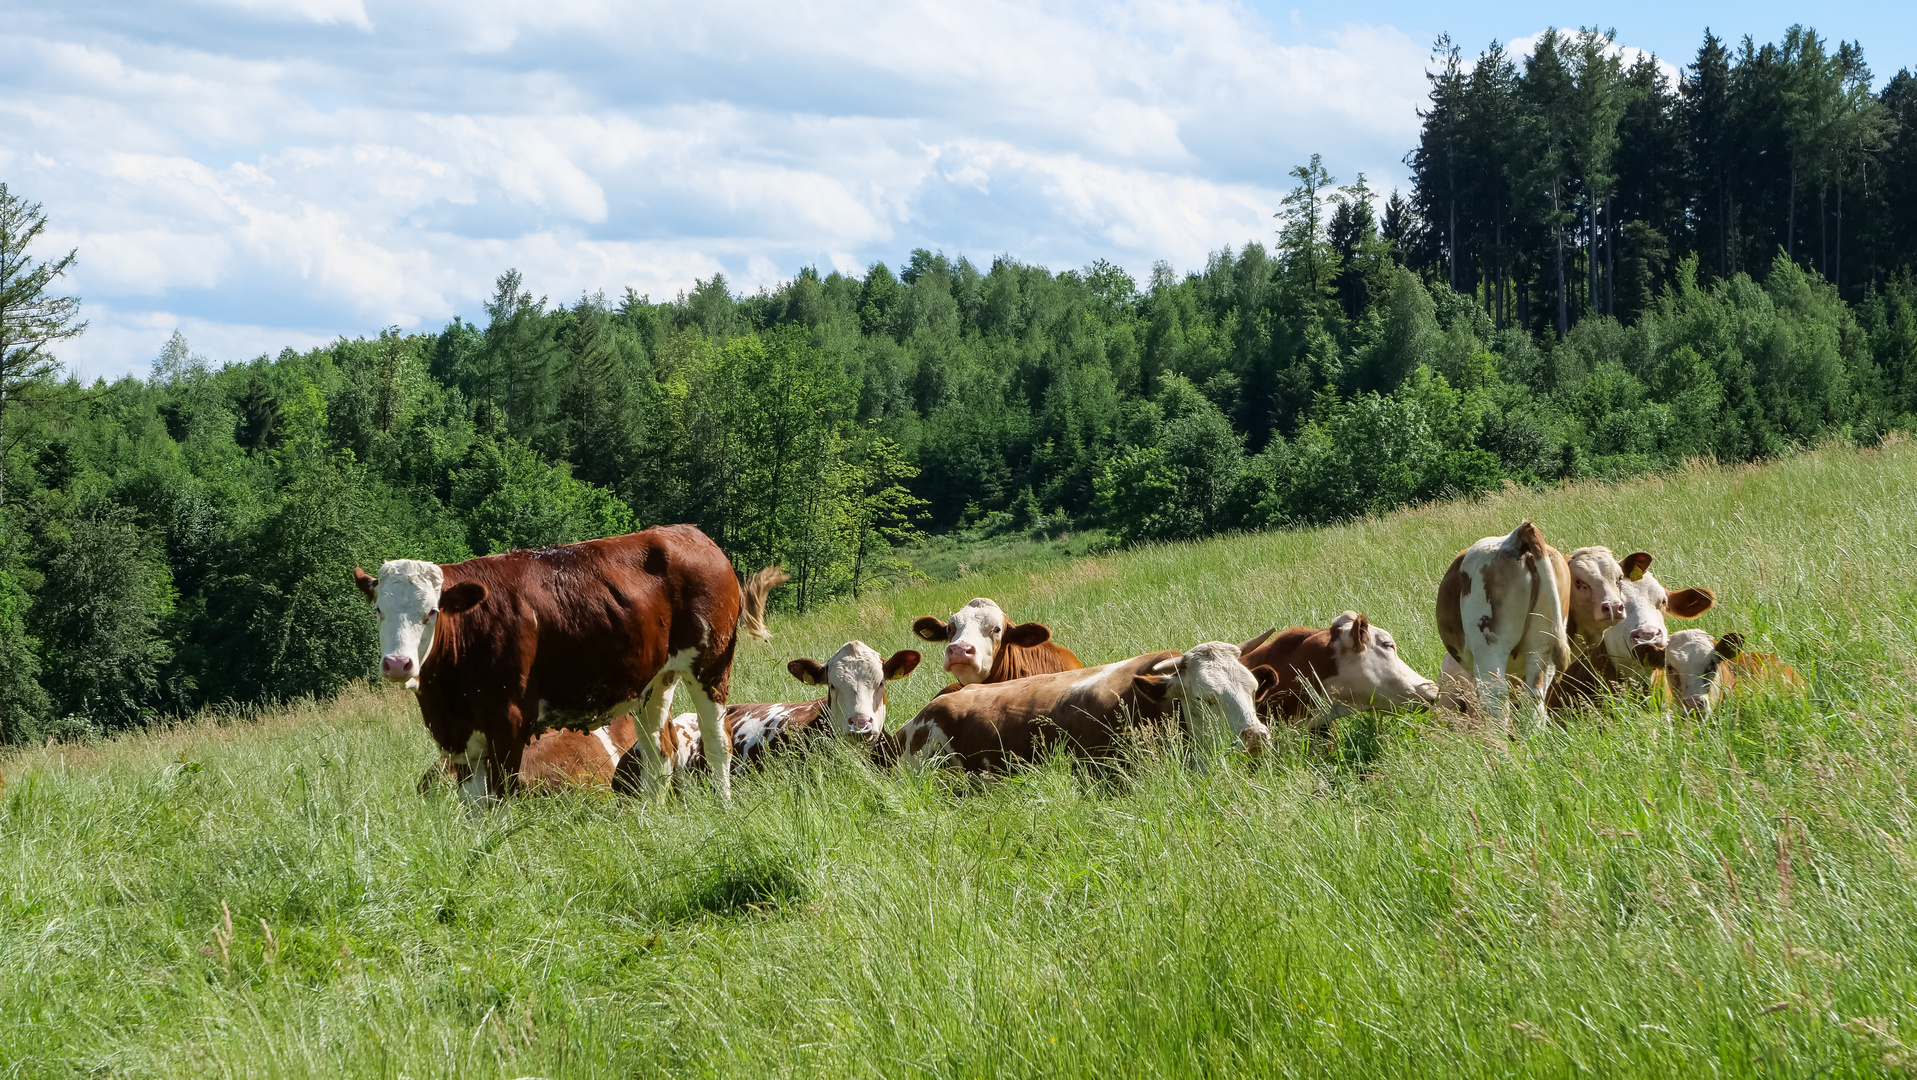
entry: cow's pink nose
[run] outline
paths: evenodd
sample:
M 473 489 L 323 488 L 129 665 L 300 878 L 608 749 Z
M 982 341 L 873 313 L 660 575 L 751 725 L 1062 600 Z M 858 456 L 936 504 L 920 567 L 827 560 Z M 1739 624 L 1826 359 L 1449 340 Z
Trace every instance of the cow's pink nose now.
M 1683 707 L 1689 712 L 1709 712 L 1709 700 L 1707 696 L 1688 696 L 1682 699 Z
M 1632 631 L 1630 635 L 1630 640 L 1633 645 L 1659 645 L 1664 643 L 1666 632 L 1663 628 L 1647 627 L 1641 627 Z
M 1598 611 L 1599 620 L 1614 621 L 1622 618 L 1624 613 L 1622 602 L 1604 601 L 1599 604 Z
M 382 660 L 382 673 L 386 679 L 395 680 L 410 678 L 414 667 L 414 663 L 411 657 L 400 655 L 387 655 Z
M 976 665 L 976 649 L 971 643 L 955 642 L 947 645 L 945 663 L 947 668 L 960 663 Z
M 1270 737 L 1269 728 L 1261 724 L 1255 724 L 1244 729 L 1239 735 L 1241 741 L 1247 751 L 1254 755 L 1262 754 L 1269 743 Z
M 875 716 L 865 713 L 860 713 L 851 717 L 848 724 L 850 731 L 855 734 L 869 735 L 877 732 L 879 728 L 879 722 Z

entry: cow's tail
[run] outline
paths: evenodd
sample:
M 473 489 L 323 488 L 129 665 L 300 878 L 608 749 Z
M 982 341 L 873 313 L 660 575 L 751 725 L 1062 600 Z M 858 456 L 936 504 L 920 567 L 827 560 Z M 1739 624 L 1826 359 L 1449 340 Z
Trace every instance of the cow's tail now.
M 1552 552 L 1541 553 L 1541 557 L 1535 557 L 1528 551 L 1524 557 L 1533 575 L 1533 603 L 1531 617 L 1549 626 L 1548 633 L 1552 643 L 1552 658 L 1554 665 L 1560 673 L 1568 669 L 1572 658 L 1564 611 L 1564 604 L 1555 564 L 1562 556 Z
M 740 628 L 751 637 L 762 642 L 770 642 L 771 636 L 765 624 L 765 617 L 768 595 L 772 589 L 790 580 L 790 576 L 778 565 L 766 567 L 746 580 L 742 587 L 742 601 L 739 622 Z

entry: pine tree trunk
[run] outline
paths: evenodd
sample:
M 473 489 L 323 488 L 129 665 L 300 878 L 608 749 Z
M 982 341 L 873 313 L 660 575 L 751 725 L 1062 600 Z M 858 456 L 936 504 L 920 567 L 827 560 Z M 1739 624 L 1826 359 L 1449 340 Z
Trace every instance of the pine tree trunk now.
M 1556 243 L 1556 277 L 1558 337 L 1562 341 L 1568 334 L 1567 300 L 1565 286 L 1563 233 L 1561 227 L 1557 230 Z
M 1835 272 L 1833 281 L 1841 296 L 1842 284 L 1843 197 L 1843 178 L 1840 170 L 1837 179 L 1836 187 L 1837 195 L 1836 204 L 1837 226 Z
M 1787 257 L 1795 261 L 1794 241 L 1795 208 L 1797 189 L 1796 171 L 1795 162 L 1793 162 L 1790 175 L 1787 217 L 1787 228 L 1786 247 Z

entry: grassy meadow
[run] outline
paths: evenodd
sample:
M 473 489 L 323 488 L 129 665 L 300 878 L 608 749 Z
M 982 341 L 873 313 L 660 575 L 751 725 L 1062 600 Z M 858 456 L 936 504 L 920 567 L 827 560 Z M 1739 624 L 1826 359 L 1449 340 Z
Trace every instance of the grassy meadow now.
M 518 800 L 476 816 L 413 785 L 434 754 L 405 692 L 371 688 L 248 721 L 207 717 L 154 734 L 26 751 L 0 763 L 0 1076 L 608 1077 L 653 1075 L 907 1077 L 1064 1076 L 1882 1075 L 1917 1070 L 1917 840 L 1909 787 L 1917 749 L 1917 445 L 1898 441 L 1874 452 L 1819 451 L 1760 468 L 1698 468 L 1639 483 L 1518 491 L 1338 527 L 1141 550 L 888 592 L 773 624 L 774 643 L 742 646 L 736 700 L 801 699 L 783 664 L 859 637 L 883 651 L 916 646 L 908 621 L 989 594 L 1019 620 L 1041 620 L 1090 664 L 1364 610 L 1431 676 L 1441 655 L 1430 609 L 1439 574 L 1459 547 L 1532 517 L 1556 544 L 1651 550 L 1667 586 L 1710 585 L 1721 601 L 1697 626 L 1741 631 L 1806 674 L 1810 697 L 1751 697 L 1700 723 L 1628 699 L 1517 741 L 1426 713 L 1344 724 L 1329 755 L 1291 736 L 1269 762 L 1188 770 L 1146 744 L 1116 780 L 1056 761 L 995 784 L 875 770 L 839 751 L 808 754 L 739 781 L 730 810 L 695 789 L 659 808 L 597 792 Z M 933 660 L 891 695 L 896 726 L 943 684 Z

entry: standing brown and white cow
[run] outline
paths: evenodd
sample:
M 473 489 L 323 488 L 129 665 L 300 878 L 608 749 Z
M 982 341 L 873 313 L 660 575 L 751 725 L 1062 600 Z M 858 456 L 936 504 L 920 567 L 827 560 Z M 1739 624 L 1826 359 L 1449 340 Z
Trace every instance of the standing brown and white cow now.
M 1000 683 L 1032 675 L 1082 669 L 1085 665 L 1071 652 L 1051 640 L 1051 630 L 1042 623 L 1012 623 L 994 600 L 976 597 L 954 613 L 949 621 L 926 615 L 914 621 L 913 631 L 927 642 L 946 642 L 943 666 L 958 683 L 942 692 L 980 683 Z
M 826 688 L 825 697 L 808 702 L 735 704 L 726 707 L 726 725 L 732 741 L 732 760 L 735 767 L 754 763 L 811 735 L 833 735 L 871 748 L 884 737 L 887 714 L 887 683 L 908 677 L 921 661 L 920 652 L 900 649 L 887 659 L 861 641 L 847 642 L 823 664 L 809 658 L 794 659 L 786 667 L 804 685 Z M 704 763 L 703 742 L 694 713 L 676 715 L 662 736 L 661 750 L 681 767 Z
M 1241 662 L 1248 668 L 1270 667 L 1276 674 L 1275 684 L 1257 700 L 1262 717 L 1296 722 L 1314 709 L 1316 697 L 1330 706 L 1311 726 L 1318 727 L 1347 713 L 1429 704 L 1437 698 L 1437 685 L 1413 669 L 1399 654 L 1394 637 L 1382 628 L 1372 625 L 1365 615 L 1346 610 L 1326 628 L 1292 627 L 1263 635 L 1241 646 Z
M 1529 712 L 1542 721 L 1545 701 L 1555 675 L 1571 662 L 1566 628 L 1571 590 L 1570 570 L 1564 556 L 1549 545 L 1534 524 L 1525 520 L 1507 536 L 1483 538 L 1459 554 L 1443 577 L 1437 595 L 1436 620 L 1447 653 L 1478 698 L 1486 714 L 1508 722 L 1509 677 L 1519 676 L 1530 697 Z
M 688 683 L 708 744 L 731 748 L 721 728 L 742 605 L 741 589 L 724 554 L 693 525 L 678 525 L 538 551 L 516 551 L 444 565 L 414 560 L 389 560 L 376 577 L 355 569 L 356 584 L 375 606 L 381 630 L 383 676 L 414 686 L 427 730 L 463 773 L 460 792 L 469 802 L 488 799 L 515 787 L 523 753 L 537 733 L 555 727 L 591 730 L 629 712 L 636 717 L 636 742 L 663 794 L 671 772 L 658 751 L 658 733 L 669 717 L 671 692 L 681 679 Z M 716 770 L 721 798 L 729 798 L 729 768 Z
M 1269 729 L 1257 716 L 1256 697 L 1277 681 L 1269 667 L 1252 671 L 1240 663 L 1237 645 L 1208 641 L 1185 652 L 1163 651 L 1093 668 L 1034 675 L 1006 682 L 977 684 L 936 697 L 892 739 L 892 755 L 906 763 L 953 763 L 971 772 L 1002 772 L 1015 763 L 1036 761 L 1055 745 L 1089 757 L 1105 757 L 1116 751 L 1119 733 L 1133 722 L 1179 718 L 1201 745 L 1222 742 L 1209 717 L 1219 713 L 1236 740 L 1255 753 L 1269 740 Z

